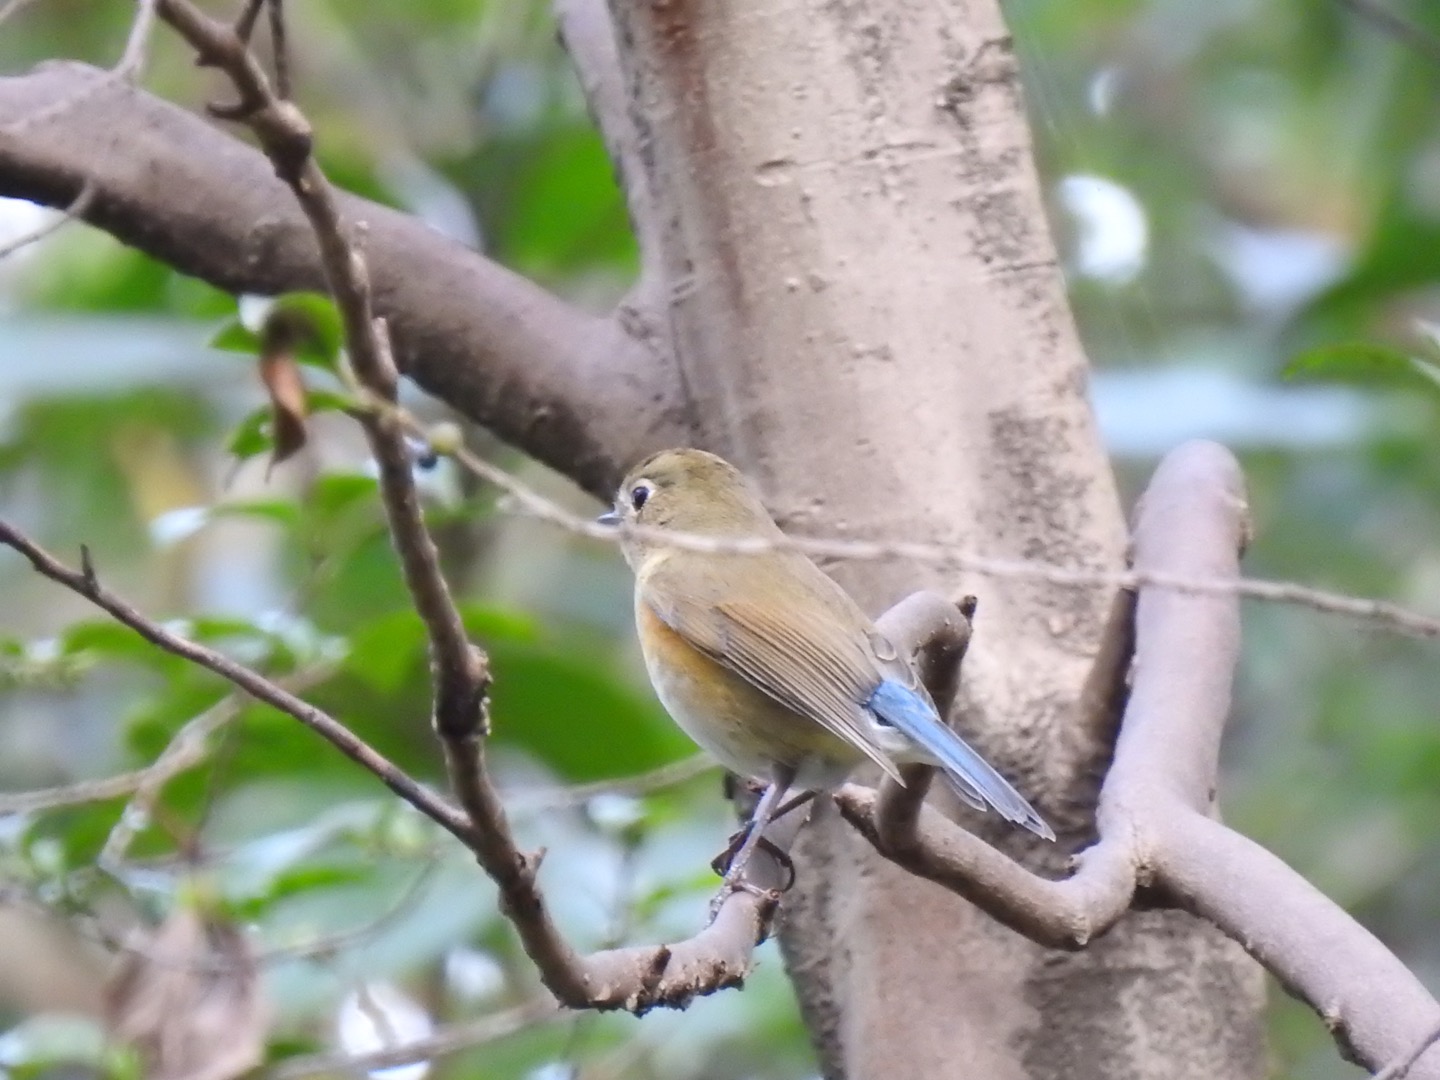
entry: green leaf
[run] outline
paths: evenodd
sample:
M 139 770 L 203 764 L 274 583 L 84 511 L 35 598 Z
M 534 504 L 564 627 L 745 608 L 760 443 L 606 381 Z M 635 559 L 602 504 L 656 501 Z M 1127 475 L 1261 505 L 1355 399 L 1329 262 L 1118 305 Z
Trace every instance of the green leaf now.
M 1283 375 L 1287 378 L 1360 383 L 1366 385 L 1415 385 L 1426 377 L 1416 357 L 1396 347 L 1372 342 L 1353 341 L 1310 348 L 1298 354 L 1284 366 Z
M 38 814 L 25 831 L 22 843 L 22 849 L 44 876 L 49 876 L 47 871 L 57 871 L 56 877 L 72 870 L 93 865 L 103 845 L 119 818 L 127 799 L 119 798 L 77 806 L 60 808 Z
M 247 414 L 232 432 L 226 447 L 228 452 L 239 460 L 243 461 L 273 449 L 274 444 L 272 428 L 272 408 L 269 404 L 259 407 Z M 330 411 L 346 411 L 356 404 L 350 396 L 327 390 L 306 388 L 307 411 L 309 415 Z
M 267 322 L 280 318 L 292 318 L 307 331 L 299 337 L 295 355 L 298 361 L 329 370 L 335 370 L 343 343 L 343 330 L 341 318 L 332 300 L 326 295 L 314 292 L 294 292 L 278 296 L 267 315 Z
M 312 860 L 299 862 L 278 872 L 258 894 L 232 901 L 227 906 L 234 916 L 245 919 L 258 919 L 273 905 L 287 899 L 326 889 L 368 882 L 373 874 L 373 867 L 352 862 L 348 863 L 317 861 Z
M 427 640 L 423 624 L 413 609 L 406 608 L 370 621 L 351 634 L 350 650 L 343 668 L 358 679 L 385 695 L 400 691 L 406 677 L 424 675 Z M 476 641 L 487 647 L 498 641 L 532 641 L 537 637 L 534 621 L 522 614 L 470 603 L 461 607 L 467 633 Z
M 599 657 L 586 656 L 581 641 L 512 642 L 503 639 L 484 643 L 489 647 L 494 675 L 491 710 L 495 742 L 525 748 L 567 780 L 580 782 L 635 774 L 694 753 L 694 746 L 664 714 L 652 697 L 617 679 Z
M 220 351 L 240 353 L 254 357 L 259 355 L 261 344 L 259 336 L 243 324 L 237 317 L 224 324 L 221 328 L 208 342 L 209 347 Z
M 319 389 L 312 389 L 307 391 L 307 403 L 310 414 L 331 411 L 347 411 L 357 406 L 355 399 L 346 394 Z
M 396 693 L 406 678 L 418 670 L 423 670 L 426 643 L 423 625 L 414 610 L 406 609 L 372 620 L 350 635 L 350 650 L 344 665 L 345 670 L 376 691 L 388 695 Z
M 250 517 L 270 520 L 285 527 L 295 527 L 301 520 L 301 507 L 297 502 L 283 499 L 257 499 L 219 503 L 208 511 L 210 517 Z
M 273 438 L 270 430 L 271 410 L 268 405 L 255 409 L 246 416 L 231 434 L 226 446 L 227 451 L 239 460 L 243 461 L 268 451 L 273 448 Z
M 59 640 L 62 655 L 73 656 L 85 653 L 97 658 L 110 659 L 139 660 L 149 663 L 156 658 L 166 656 L 132 629 L 110 619 L 95 619 L 73 624 L 61 633 Z
M 309 493 L 305 503 L 305 510 L 319 525 L 328 526 L 358 502 L 376 499 L 378 495 L 378 483 L 375 478 L 357 473 L 328 473 L 316 481 Z
M 274 300 L 265 318 L 267 327 L 276 327 L 282 324 L 292 336 L 295 359 L 302 363 L 332 371 L 336 369 L 343 341 L 343 327 L 338 311 L 328 296 L 314 292 L 294 292 L 281 295 Z M 237 317 L 226 322 L 207 343 L 212 349 L 258 357 L 264 352 L 265 332 L 257 333 L 249 328 Z

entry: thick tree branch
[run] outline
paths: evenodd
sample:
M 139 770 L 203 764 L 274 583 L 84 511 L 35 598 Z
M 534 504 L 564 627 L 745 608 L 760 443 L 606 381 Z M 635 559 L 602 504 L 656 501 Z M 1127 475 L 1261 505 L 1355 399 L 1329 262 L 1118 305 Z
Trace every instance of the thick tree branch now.
M 1191 596 L 1163 589 L 1144 589 L 1138 609 L 1135 679 L 1121 735 L 1121 747 L 1128 746 L 1123 787 L 1150 804 L 1130 807 L 1156 884 L 1183 906 L 1209 920 L 1246 948 L 1295 994 L 1316 1009 L 1348 1057 L 1374 1070 L 1408 1052 L 1440 1016 L 1440 1006 L 1413 974 L 1372 934 L 1276 856 L 1212 819 L 1220 738 L 1230 705 L 1231 680 L 1239 654 L 1239 607 L 1237 598 Z M 1172 454 L 1160 468 L 1141 506 L 1135 535 L 1136 569 L 1220 578 L 1238 576 L 1237 553 L 1247 532 L 1243 484 L 1235 459 L 1213 444 L 1193 444 Z M 1412 1076 L 1440 1076 L 1440 1061 L 1416 1064 Z M 1118 752 L 1112 775 L 1123 766 Z
M 563 471 L 592 493 L 607 497 L 625 468 L 649 449 L 687 441 L 677 386 L 652 336 L 641 342 L 629 333 L 633 318 L 588 316 L 404 214 L 354 197 L 340 196 L 340 213 L 365 228 L 366 249 L 374 268 L 375 311 L 390 322 L 398 365 L 406 375 L 512 444 Z M 272 293 L 324 285 L 315 235 L 263 154 L 189 113 L 86 65 L 55 62 L 22 76 L 0 79 L 0 193 L 58 207 L 70 206 L 90 182 L 95 193 L 82 219 L 182 270 L 234 292 Z M 56 118 L 26 123 L 56 102 L 73 98 L 76 102 Z
M 1388 948 L 1353 917 L 1275 855 L 1249 839 L 1207 818 L 1183 814 L 1161 826 L 1157 879 L 1181 906 L 1212 922 L 1259 960 L 1292 994 L 1315 1008 L 1346 1058 L 1373 1071 L 1402 1056 L 1440 1022 L 1440 1004 Z M 1440 1077 L 1440 1055 L 1427 1055 L 1411 1068 L 1408 1076 L 1430 1080 Z

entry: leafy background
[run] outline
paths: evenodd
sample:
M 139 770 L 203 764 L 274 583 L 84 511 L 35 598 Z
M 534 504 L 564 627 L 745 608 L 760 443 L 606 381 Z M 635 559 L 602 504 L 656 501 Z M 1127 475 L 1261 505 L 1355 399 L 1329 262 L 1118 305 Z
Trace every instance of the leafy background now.
M 1436 356 L 1425 321 L 1440 321 L 1440 10 L 1422 0 L 1389 2 L 1416 30 L 1400 35 L 1364 16 L 1360 0 L 1009 0 L 1046 182 L 1080 327 L 1096 367 L 1095 402 L 1126 493 L 1133 497 L 1162 451 L 1194 434 L 1221 438 L 1244 455 L 1256 524 L 1248 571 L 1440 610 L 1435 389 L 1405 359 Z M 384 537 L 362 444 L 343 417 L 321 416 L 312 447 L 268 477 L 263 456 L 239 462 L 226 448 L 264 398 L 246 359 L 206 346 L 237 314 L 237 301 L 79 226 L 0 262 L 0 510 L 62 553 L 88 543 L 104 580 L 145 607 L 271 672 L 320 680 L 309 693 L 410 770 L 439 778 L 427 725 L 422 646 Z M 425 1025 L 484 1015 L 535 993 L 534 977 L 495 915 L 492 890 L 464 855 L 292 721 L 252 705 L 227 726 L 202 764 L 168 784 L 121 866 L 94 866 L 124 800 L 0 818 L 0 1073 L 42 1076 L 59 1055 L 112 1074 L 134 1066 L 99 1049 L 100 976 L 111 964 L 105 938 L 189 904 L 229 913 L 254 928 L 273 1016 L 274 1057 L 357 1041 L 375 1009 Z M 566 929 L 585 944 L 685 934 L 699 922 L 712 881 L 705 866 L 731 826 L 715 771 L 643 797 L 607 796 L 553 806 L 562 786 L 634 774 L 691 754 L 646 690 L 628 633 L 628 576 L 613 552 L 498 513 L 490 495 L 440 466 L 423 480 L 472 627 L 495 655 L 498 756 L 525 843 L 549 848 L 543 879 Z M 300 102 L 316 122 L 324 166 L 343 185 L 412 212 L 582 303 L 601 309 L 621 292 L 636 262 L 621 201 L 542 3 L 416 0 L 399 10 L 318 0 L 291 11 Z M 1252 605 L 1222 793 L 1227 816 L 1337 898 L 1440 991 L 1440 671 L 1434 647 L 1295 607 Z M 149 649 L 0 554 L 0 792 L 106 776 L 148 763 L 186 723 L 225 695 L 216 681 Z M 535 1026 L 432 1068 L 434 1077 L 811 1077 L 816 1069 L 772 946 L 746 989 L 645 1019 L 578 1017 Z M 112 63 L 132 12 L 128 3 L 36 0 L 0 29 L 0 70 L 18 72 L 55 55 Z M 1313 1015 L 1276 992 L 1271 1027 L 1276 1076 L 1352 1077 Z M 215 85 L 161 29 L 145 80 L 150 89 L 195 107 Z M 594 509 L 564 483 L 473 432 L 477 445 L 577 510 Z M 0 204 L 0 229 L 17 234 L 44 219 L 25 204 Z

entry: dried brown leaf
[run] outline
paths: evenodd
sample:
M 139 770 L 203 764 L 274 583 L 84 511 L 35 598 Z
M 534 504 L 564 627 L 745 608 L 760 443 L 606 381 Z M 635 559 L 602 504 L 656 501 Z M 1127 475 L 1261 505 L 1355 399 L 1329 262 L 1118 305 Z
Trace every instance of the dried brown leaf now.
M 113 1038 L 131 1046 L 140 1055 L 147 1080 L 233 1080 L 263 1061 L 268 1015 L 261 995 L 258 965 L 242 932 L 233 924 L 205 915 L 191 907 L 181 906 L 160 926 L 136 936 L 106 989 L 106 1020 Z

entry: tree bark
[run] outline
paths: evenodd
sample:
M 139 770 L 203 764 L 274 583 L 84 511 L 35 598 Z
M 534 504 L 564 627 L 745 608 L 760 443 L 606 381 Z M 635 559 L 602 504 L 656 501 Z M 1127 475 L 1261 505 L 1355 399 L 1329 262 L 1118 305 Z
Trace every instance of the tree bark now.
M 1085 395 L 1086 365 L 1074 332 L 1031 158 L 1015 55 L 995 5 L 985 0 L 776 4 L 772 0 L 616 5 L 617 37 L 648 200 L 653 200 L 674 351 L 697 442 L 733 458 L 759 479 L 782 522 L 795 532 L 928 541 L 1063 564 L 1115 568 L 1123 561 L 1122 517 Z M 819 812 L 801 840 L 799 886 L 787 899 L 782 944 L 827 1076 L 1248 1077 L 1263 1072 L 1261 972 L 1238 947 L 1201 921 L 1177 912 L 1135 913 L 1085 953 L 1061 956 L 1036 947 L 951 895 L 883 863 L 831 812 Z M 980 596 L 980 609 L 962 688 L 962 723 L 1063 828 L 1060 850 L 1045 850 L 980 818 L 971 822 L 1031 864 L 1055 868 L 1090 836 L 1087 773 L 1108 750 L 1077 737 L 1078 700 L 1110 597 L 1100 590 L 962 578 L 930 567 L 868 564 L 830 568 L 874 611 L 919 586 Z

